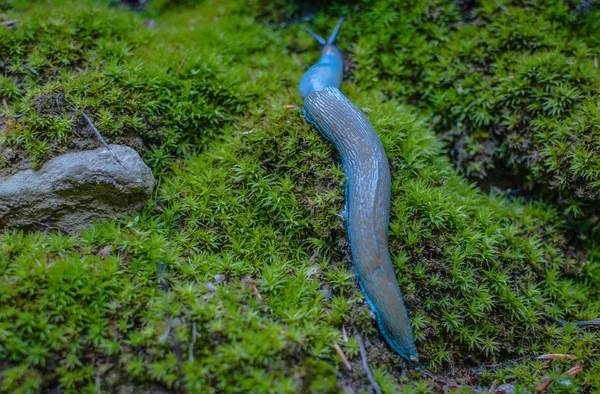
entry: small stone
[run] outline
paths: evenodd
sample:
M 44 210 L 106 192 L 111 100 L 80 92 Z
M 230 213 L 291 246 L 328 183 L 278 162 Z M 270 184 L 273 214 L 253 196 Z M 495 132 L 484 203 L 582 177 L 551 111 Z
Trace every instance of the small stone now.
M 503 384 L 496 388 L 495 393 L 496 394 L 514 394 L 516 393 L 516 389 L 514 385 L 510 384 Z
M 216 283 L 221 283 L 225 281 L 225 276 L 220 274 L 218 274 L 213 277 Z
M 144 23 L 147 28 L 151 30 L 155 28 L 156 26 L 156 21 L 148 18 L 144 20 Z
M 326 286 L 323 286 L 322 292 L 324 299 L 328 300 L 332 298 L 333 298 L 333 294 L 329 286 L 325 285 Z
M 4 160 L 8 162 L 14 159 L 15 155 L 13 149 L 6 147 L 8 148 L 3 149 L 2 153 Z
M 69 233 L 77 231 L 90 225 L 95 221 L 121 218 L 142 207 L 147 197 L 152 193 L 154 182 L 152 172 L 136 151 L 126 146 L 118 145 L 110 145 L 111 149 L 119 159 L 121 163 L 104 147 L 93 150 L 70 153 L 56 157 L 46 163 L 39 171 L 25 170 L 6 178 L 0 178 L 0 228 L 19 228 L 27 230 L 54 229 Z
M 112 252 L 112 246 L 109 245 L 102 248 L 98 251 L 98 256 L 105 257 L 109 256 Z

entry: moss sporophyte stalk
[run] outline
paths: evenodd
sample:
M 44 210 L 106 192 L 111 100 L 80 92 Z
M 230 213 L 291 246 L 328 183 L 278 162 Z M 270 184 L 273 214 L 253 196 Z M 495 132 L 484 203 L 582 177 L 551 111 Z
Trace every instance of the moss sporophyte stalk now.
M 531 392 L 551 380 L 546 392 L 593 392 L 600 389 L 599 330 L 566 322 L 589 321 L 600 317 L 600 254 L 598 244 L 598 70 L 594 59 L 600 56 L 600 15 L 595 2 L 589 11 L 578 2 L 534 1 L 416 1 L 301 2 L 252 0 L 151 2 L 139 13 L 110 1 L 46 1 L 0 0 L 0 21 L 19 21 L 0 30 L 0 177 L 29 165 L 35 170 L 60 153 L 100 147 L 86 120 L 71 108 L 83 110 L 108 142 L 134 146 L 153 170 L 158 186 L 142 211 L 122 221 L 97 223 L 76 234 L 3 230 L 0 237 L 0 392 L 22 393 L 69 392 L 338 392 L 348 389 L 367 392 L 372 386 L 364 372 L 359 336 L 374 379 L 385 393 L 442 391 L 445 384 L 407 369 L 380 333 L 355 274 L 344 218 L 346 173 L 338 152 L 304 117 L 297 85 L 305 71 L 320 58 L 313 39 L 303 28 L 330 32 L 341 14 L 349 17 L 337 40 L 344 57 L 343 94 L 371 121 L 388 159 L 391 178 L 388 244 L 392 267 L 408 311 L 420 363 L 461 392 L 506 383 Z M 536 359 L 543 354 L 566 354 L 574 358 Z M 342 363 L 336 344 L 350 362 L 352 372 Z

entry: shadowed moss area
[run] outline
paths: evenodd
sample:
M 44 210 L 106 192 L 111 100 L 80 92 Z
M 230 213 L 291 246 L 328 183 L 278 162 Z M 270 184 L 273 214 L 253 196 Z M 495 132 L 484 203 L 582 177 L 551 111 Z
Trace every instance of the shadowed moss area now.
M 596 207 L 600 199 L 600 140 L 598 95 L 600 91 L 600 73 L 598 62 L 600 55 L 600 9 L 595 2 L 531 1 L 420 1 L 413 3 L 392 0 L 376 1 L 365 0 L 349 6 L 343 2 L 253 1 L 253 13 L 269 23 L 290 23 L 306 15 L 307 6 L 313 3 L 311 26 L 319 28 L 337 15 L 350 15 L 341 35 L 340 43 L 349 43 L 353 72 L 351 78 L 365 88 L 381 90 L 388 97 L 411 102 L 432 115 L 435 129 L 449 143 L 454 164 L 473 179 L 485 179 L 487 184 L 510 185 L 514 188 L 528 188 L 560 203 L 562 208 L 575 218 L 587 217 L 597 221 Z
M 108 84 L 109 66 L 99 61 L 99 47 L 90 40 L 78 64 L 39 66 L 40 80 L 2 65 L 3 78 L 18 87 L 18 96 L 5 97 L 9 108 L 3 121 L 12 123 L 5 143 L 41 159 L 53 153 L 27 150 L 27 126 L 33 142 L 53 138 L 47 129 L 34 127 L 35 115 L 78 120 L 72 113 L 40 115 L 32 102 L 42 93 L 61 91 L 59 98 L 82 107 L 98 120 L 111 107 L 104 94 L 113 87 L 126 105 L 115 121 L 124 122 L 139 112 L 141 127 L 130 132 L 148 142 L 150 163 L 160 170 L 160 184 L 144 212 L 121 223 L 100 223 L 77 235 L 5 232 L 0 237 L 0 391 L 7 392 L 177 392 L 338 392 L 349 386 L 356 392 L 368 392 L 370 386 L 362 370 L 357 335 L 365 339 L 371 367 L 384 392 L 427 392 L 443 388 L 425 376 L 409 371 L 384 343 L 355 280 L 342 213 L 344 173 L 335 150 L 302 118 L 296 86 L 303 72 L 319 55 L 313 40 L 296 23 L 284 30 L 259 25 L 237 2 L 203 2 L 193 9 L 173 9 L 156 18 L 157 28 L 148 31 L 141 17 L 94 2 L 63 3 L 73 6 L 73 15 L 46 5 L 27 9 L 10 2 L 9 17 L 20 20 L 17 30 L 0 31 L 0 46 L 18 40 L 22 64 L 36 51 L 36 40 L 20 36 L 59 19 L 64 27 L 47 34 L 61 37 L 82 19 L 96 23 L 89 34 L 113 44 L 125 39 L 132 50 L 113 67 L 134 67 L 127 72 L 137 84 Z M 351 53 L 354 74 L 342 89 L 370 117 L 386 148 L 393 174 L 390 250 L 413 323 L 418 350 L 426 366 L 454 383 L 489 387 L 493 381 L 512 383 L 530 391 L 551 377 L 550 393 L 600 390 L 599 331 L 547 323 L 542 314 L 569 321 L 590 320 L 600 316 L 600 249 L 593 238 L 580 245 L 565 231 L 559 208 L 548 203 L 510 198 L 499 192 L 484 194 L 456 171 L 431 123 L 431 112 L 405 94 L 392 95 L 393 82 L 367 73 L 359 48 L 371 34 L 363 33 Z M 68 86 L 91 73 L 98 84 L 95 95 Z M 544 353 L 568 353 L 578 360 L 557 360 L 548 368 L 534 357 Z M 67 123 L 59 146 L 69 150 L 76 124 Z M 328 32 L 336 20 L 321 15 L 314 22 L 317 29 Z M 111 143 L 124 129 L 98 125 Z M 347 372 L 335 350 L 337 343 L 355 368 Z M 358 20 L 356 15 L 339 42 L 348 45 Z M 477 371 L 483 363 L 517 361 L 502 368 Z M 579 363 L 584 371 L 573 377 L 564 373 Z M 449 3 L 446 7 L 459 24 L 460 10 Z M 232 101 L 217 107 L 220 96 Z M 160 115 L 152 119 L 155 100 Z

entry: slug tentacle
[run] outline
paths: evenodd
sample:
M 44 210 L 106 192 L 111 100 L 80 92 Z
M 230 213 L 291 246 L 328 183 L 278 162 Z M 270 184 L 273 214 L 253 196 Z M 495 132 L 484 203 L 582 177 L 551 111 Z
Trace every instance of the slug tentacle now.
M 332 32 L 328 40 L 326 40 L 311 29 L 307 27 L 305 29 L 319 44 L 322 47 L 329 45 L 335 45 L 339 32 L 344 21 L 346 17 L 342 17 Z
M 327 42 L 327 44 L 331 45 L 335 45 L 339 32 L 345 19 L 345 17 L 342 17 L 338 22 L 338 23 L 332 32 Z
M 327 41 L 322 37 L 316 33 L 311 29 L 307 27 L 308 28 L 305 28 L 308 33 L 318 42 L 321 47 L 325 46 L 327 43 Z
M 382 144 L 375 130 L 365 115 L 348 99 L 340 91 L 342 65 L 342 56 L 334 44 L 341 25 L 342 19 L 323 48 L 321 60 L 307 71 L 301 81 L 299 88 L 304 100 L 303 112 L 306 119 L 317 128 L 324 137 L 332 143 L 340 155 L 347 178 L 345 191 L 347 223 L 352 255 L 360 285 L 366 299 L 377 318 L 379 329 L 390 346 L 405 359 L 416 362 L 418 358 L 414 343 L 410 322 L 392 265 L 388 245 L 388 233 L 391 187 L 391 175 L 387 158 Z

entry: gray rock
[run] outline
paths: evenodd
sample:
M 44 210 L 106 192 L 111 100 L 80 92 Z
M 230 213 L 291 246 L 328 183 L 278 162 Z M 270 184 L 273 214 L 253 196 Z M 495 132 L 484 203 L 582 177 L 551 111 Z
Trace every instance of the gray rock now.
M 86 227 L 96 220 L 120 218 L 142 207 L 146 198 L 151 194 L 154 186 L 154 179 L 151 171 L 134 149 L 120 145 L 109 145 L 121 162 L 120 164 L 106 148 L 65 154 L 48 161 L 39 171 L 25 170 L 7 178 L 0 178 L 0 228 L 20 228 L 28 230 L 45 229 L 56 229 L 66 232 L 74 232 Z
M 497 394 L 515 394 L 516 392 L 516 388 L 514 385 L 510 384 L 502 384 L 501 386 L 497 387 L 494 393 Z
M 225 276 L 221 274 L 218 274 L 213 277 L 216 283 L 221 283 L 225 281 Z

